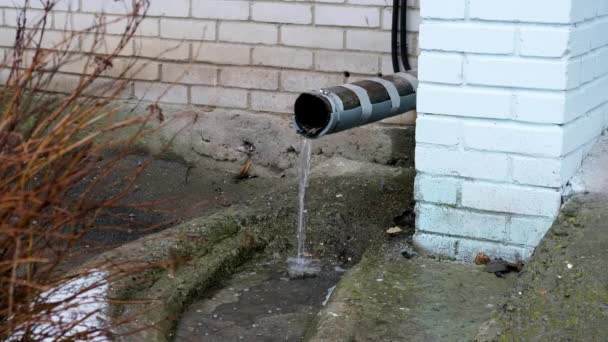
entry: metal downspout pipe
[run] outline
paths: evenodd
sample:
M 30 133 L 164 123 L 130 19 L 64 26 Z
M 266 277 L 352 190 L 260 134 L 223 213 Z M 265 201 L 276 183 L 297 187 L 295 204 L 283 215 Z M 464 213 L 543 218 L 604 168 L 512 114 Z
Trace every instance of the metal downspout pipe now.
M 299 96 L 295 103 L 294 126 L 299 134 L 311 139 L 317 138 L 375 122 L 413 110 L 416 106 L 416 91 L 418 84 L 418 80 L 412 73 L 402 73 L 380 77 L 376 77 L 361 81 L 304 93 Z

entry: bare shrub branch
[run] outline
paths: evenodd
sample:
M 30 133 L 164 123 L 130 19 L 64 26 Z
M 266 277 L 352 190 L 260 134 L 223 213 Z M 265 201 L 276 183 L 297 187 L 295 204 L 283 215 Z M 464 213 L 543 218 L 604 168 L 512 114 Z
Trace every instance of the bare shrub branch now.
M 117 162 L 130 153 L 130 147 L 141 137 L 150 132 L 149 120 L 163 121 L 162 110 L 151 110 L 143 115 L 120 118 L 121 108 L 112 101 L 121 98 L 129 87 L 130 77 L 139 71 L 133 61 L 121 62 L 148 10 L 149 0 L 129 0 L 126 14 L 110 21 L 101 16 L 85 30 L 74 31 L 67 27 L 59 41 L 50 40 L 49 19 L 58 0 L 41 0 L 42 13 L 32 22 L 27 0 L 19 12 L 11 56 L 0 68 L 5 76 L 0 93 L 0 340 L 103 340 L 115 323 L 98 321 L 105 304 L 113 300 L 106 298 L 108 284 L 133 272 L 166 267 L 161 260 L 157 263 L 141 262 L 98 264 L 95 269 L 67 275 L 60 268 L 71 250 L 89 230 L 99 229 L 97 217 L 120 206 L 134 180 L 145 168 L 145 164 L 133 169 L 129 175 L 111 186 L 122 190 L 117 193 L 100 195 L 99 189 L 106 186 Z M 117 24 L 125 29 L 115 37 L 115 46 L 108 46 L 106 27 Z M 64 313 L 74 313 L 73 308 L 82 306 L 93 308 L 66 320 Z M 103 157 L 106 149 L 118 151 L 112 157 Z M 132 132 L 119 139 L 117 132 Z M 111 69 L 113 77 L 106 77 Z M 86 48 L 80 46 L 84 41 Z

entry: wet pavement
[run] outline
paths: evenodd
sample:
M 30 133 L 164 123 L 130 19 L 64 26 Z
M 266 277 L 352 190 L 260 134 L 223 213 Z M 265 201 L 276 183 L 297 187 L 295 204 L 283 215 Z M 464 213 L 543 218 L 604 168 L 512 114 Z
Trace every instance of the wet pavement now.
M 123 191 L 127 182 L 134 181 L 121 203 L 123 205 L 101 213 L 97 219 L 95 228 L 88 231 L 71 253 L 63 267 L 68 269 L 80 265 L 95 256 L 145 236 L 153 234 L 187 221 L 232 207 L 263 207 L 267 205 L 264 196 L 273 189 L 280 189 L 288 183 L 287 179 L 275 178 L 252 178 L 237 182 L 236 177 L 240 171 L 240 165 L 233 165 L 234 169 L 218 168 L 212 160 L 206 165 L 202 163 L 195 167 L 174 156 L 153 157 L 144 153 L 134 153 L 117 162 L 114 171 L 103 182 L 96 195 L 100 197 L 113 196 Z M 136 169 L 142 165 L 146 166 L 137 177 L 133 176 Z M 83 190 L 85 185 L 97 176 L 93 175 L 88 179 L 83 179 Z M 113 154 L 109 152 L 103 158 L 112 158 Z M 99 169 L 100 174 L 105 170 Z
M 301 341 L 306 330 L 325 301 L 332 288 L 338 281 L 342 273 L 331 269 L 325 270 L 315 277 L 294 280 L 288 277 L 285 262 L 263 262 L 259 261 L 248 264 L 236 275 L 208 297 L 193 303 L 183 315 L 177 329 L 175 341 L 204 341 L 215 342 L 238 341 L 267 342 L 283 341 L 294 342 Z

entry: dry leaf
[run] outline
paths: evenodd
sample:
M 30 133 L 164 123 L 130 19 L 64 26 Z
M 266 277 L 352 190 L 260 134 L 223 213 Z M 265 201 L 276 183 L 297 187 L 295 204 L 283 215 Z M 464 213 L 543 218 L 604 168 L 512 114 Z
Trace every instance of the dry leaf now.
M 475 264 L 478 265 L 484 265 L 488 264 L 491 260 L 485 253 L 482 252 L 478 254 L 477 255 L 475 259 Z

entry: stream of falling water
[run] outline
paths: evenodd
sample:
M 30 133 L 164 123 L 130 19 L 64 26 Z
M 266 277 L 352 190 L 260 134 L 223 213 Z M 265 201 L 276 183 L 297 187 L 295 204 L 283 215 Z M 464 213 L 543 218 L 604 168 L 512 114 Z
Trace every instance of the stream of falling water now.
M 312 150 L 312 143 L 310 139 L 304 139 L 302 143 L 301 156 L 299 172 L 299 180 L 298 203 L 299 207 L 298 214 L 297 237 L 297 253 L 295 257 L 288 259 L 289 273 L 293 276 L 298 277 L 302 276 L 313 275 L 318 272 L 318 267 L 314 265 L 314 260 L 308 258 L 305 250 L 306 236 L 306 222 L 307 212 L 305 204 L 306 192 L 308 186 L 311 162 Z
M 306 190 L 307 190 L 309 179 L 311 155 L 311 141 L 308 139 L 304 139 L 302 145 L 300 171 L 299 169 L 300 177 L 299 183 L 298 202 L 299 208 L 298 215 L 297 237 L 298 243 L 296 259 L 304 259 L 305 257 L 306 224 L 306 217 L 307 211 L 305 205 Z

